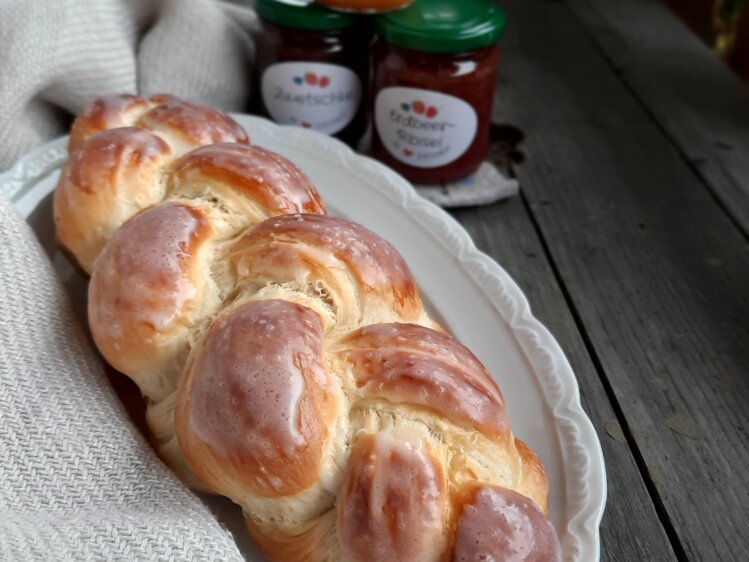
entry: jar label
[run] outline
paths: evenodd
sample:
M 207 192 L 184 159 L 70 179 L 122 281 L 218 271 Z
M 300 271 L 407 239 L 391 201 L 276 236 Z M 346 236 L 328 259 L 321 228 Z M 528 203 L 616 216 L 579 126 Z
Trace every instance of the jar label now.
M 285 125 L 294 125 L 312 129 L 328 134 L 334 134 L 345 128 L 355 116 L 362 97 L 361 83 L 357 75 L 347 67 L 332 64 L 309 62 L 284 62 L 269 66 L 262 75 L 261 84 L 261 93 L 267 111 L 275 122 Z
M 420 168 L 430 168 L 446 165 L 463 155 L 474 140 L 477 128 L 477 116 L 472 106 L 466 102 L 456 97 L 428 90 L 402 87 L 389 87 L 381 90 L 377 95 L 375 102 L 375 124 L 382 143 L 395 158 L 409 165 Z

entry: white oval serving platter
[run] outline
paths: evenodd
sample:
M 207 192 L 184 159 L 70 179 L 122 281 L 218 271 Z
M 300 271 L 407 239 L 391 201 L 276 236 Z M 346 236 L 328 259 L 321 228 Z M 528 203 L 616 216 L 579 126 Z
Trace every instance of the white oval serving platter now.
M 282 127 L 255 116 L 234 115 L 255 143 L 284 155 L 303 169 L 319 189 L 331 213 L 359 222 L 391 242 L 403 255 L 414 274 L 431 313 L 441 324 L 474 352 L 496 378 L 505 397 L 515 435 L 529 443 L 545 462 L 550 482 L 550 516 L 562 540 L 565 561 L 588 562 L 599 560 L 599 526 L 606 500 L 606 478 L 600 443 L 589 419 L 581 407 L 577 380 L 561 348 L 546 328 L 534 318 L 524 294 L 506 272 L 488 256 L 477 250 L 466 231 L 447 212 L 419 197 L 409 183 L 387 167 L 355 153 L 339 141 L 308 130 Z M 85 317 L 85 284 L 55 247 L 50 196 L 66 157 L 67 138 L 58 139 L 32 152 L 0 176 L 0 189 L 6 193 L 33 227 L 65 283 L 79 317 Z M 209 502 L 235 533 L 249 560 L 261 560 L 244 539 L 240 521 L 231 521 L 239 512 L 213 502 Z

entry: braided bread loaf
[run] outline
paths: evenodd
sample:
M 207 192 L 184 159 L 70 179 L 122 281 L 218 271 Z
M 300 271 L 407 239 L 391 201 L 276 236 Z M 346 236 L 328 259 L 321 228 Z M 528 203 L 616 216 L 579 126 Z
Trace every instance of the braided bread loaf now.
M 243 507 L 249 530 L 268 559 L 278 561 L 538 561 L 560 559 L 555 532 L 546 518 L 548 484 L 542 463 L 528 447 L 512 435 L 501 392 L 482 364 L 427 316 L 408 266 L 390 244 L 357 224 L 325 215 L 319 196 L 304 174 L 281 156 L 250 145 L 242 130 L 225 115 L 171 98 L 120 97 L 97 102 L 74 123 L 70 156 L 54 197 L 59 241 L 90 274 L 89 319 L 95 342 L 108 362 L 135 380 L 148 401 L 148 421 L 159 455 L 192 487 L 227 496 Z M 216 141 L 234 143 L 187 149 Z

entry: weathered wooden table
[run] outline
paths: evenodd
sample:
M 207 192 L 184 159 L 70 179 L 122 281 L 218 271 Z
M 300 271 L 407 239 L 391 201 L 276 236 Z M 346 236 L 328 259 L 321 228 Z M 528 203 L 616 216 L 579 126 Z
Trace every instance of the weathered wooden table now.
M 523 130 L 513 169 L 521 184 L 521 197 L 488 207 L 455 211 L 454 216 L 470 231 L 478 246 L 502 264 L 526 292 L 535 312 L 559 340 L 577 373 L 584 405 L 600 436 L 607 464 L 608 502 L 602 525 L 602 559 L 618 562 L 676 560 L 749 561 L 749 246 L 749 85 L 743 84 L 657 0 L 501 0 L 508 16 L 493 121 Z M 507 144 L 496 142 L 494 158 L 506 158 Z

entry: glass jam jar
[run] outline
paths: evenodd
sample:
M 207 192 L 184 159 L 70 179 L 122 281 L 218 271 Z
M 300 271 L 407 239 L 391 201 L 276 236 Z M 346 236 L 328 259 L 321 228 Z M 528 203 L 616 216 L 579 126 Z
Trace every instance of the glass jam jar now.
M 493 98 L 500 51 L 496 44 L 504 28 L 505 16 L 501 9 L 489 0 L 418 0 L 405 9 L 379 16 L 376 21 L 377 40 L 373 49 L 374 78 L 372 87 L 374 123 L 372 145 L 373 155 L 415 183 L 431 184 L 458 180 L 474 172 L 487 156 Z
M 294 125 L 313 129 L 336 137 L 353 146 L 358 142 L 366 127 L 367 115 L 368 52 L 372 37 L 371 26 L 367 19 L 351 14 L 336 12 L 317 5 L 301 6 L 288 4 L 275 0 L 256 0 L 255 5 L 259 18 L 259 28 L 254 35 L 256 48 L 255 89 L 255 111 L 283 125 Z
M 315 0 L 320 4 L 337 10 L 354 12 L 369 13 L 377 13 L 400 9 L 411 3 L 414 0 Z

